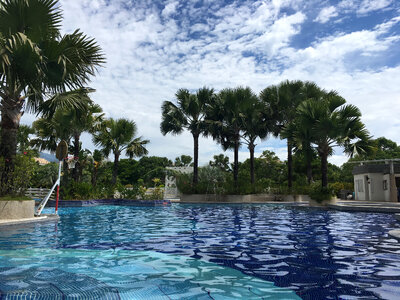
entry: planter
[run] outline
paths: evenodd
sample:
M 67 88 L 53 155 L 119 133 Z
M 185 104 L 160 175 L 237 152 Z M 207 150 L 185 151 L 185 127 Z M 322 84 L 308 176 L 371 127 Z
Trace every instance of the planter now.
M 308 202 L 312 199 L 307 195 L 294 195 L 294 201 L 297 202 L 307 202 L 308 200 Z
M 332 205 L 336 204 L 337 198 L 332 198 L 334 199 L 327 200 L 320 203 L 315 200 L 311 199 L 309 201 L 309 206 L 314 207 L 327 207 L 328 205 Z
M 0 201 L 0 220 L 24 219 L 27 218 L 34 218 L 34 214 L 35 202 L 34 200 L 20 200 L 22 201 L 14 200 L 6 201 L 8 200 L 4 201 Z
M 182 194 L 180 200 L 181 203 L 262 203 L 267 202 L 276 201 L 275 195 L 267 194 L 261 194 L 239 195 L 228 195 L 206 194 Z

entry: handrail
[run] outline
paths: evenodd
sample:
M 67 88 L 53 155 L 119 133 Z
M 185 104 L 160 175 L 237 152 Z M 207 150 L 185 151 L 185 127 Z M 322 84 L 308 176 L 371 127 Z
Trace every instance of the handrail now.
M 50 198 L 56 186 L 59 185 L 60 181 L 60 178 L 58 178 L 58 179 L 50 190 L 48 194 L 46 196 L 40 203 L 36 211 L 35 216 L 40 216 L 42 211 Z

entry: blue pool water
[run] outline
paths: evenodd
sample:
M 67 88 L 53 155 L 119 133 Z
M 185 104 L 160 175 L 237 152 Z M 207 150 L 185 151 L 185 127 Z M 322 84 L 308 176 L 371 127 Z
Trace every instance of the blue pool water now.
M 60 210 L 61 221 L 57 224 L 45 223 L 21 227 L 9 227 L 0 229 L 0 287 L 1 299 L 301 299 L 400 299 L 400 243 L 386 235 L 389 230 L 400 227 L 391 214 L 352 213 L 276 205 L 191 205 L 175 204 L 169 207 L 135 207 L 107 206 L 76 208 L 64 208 Z

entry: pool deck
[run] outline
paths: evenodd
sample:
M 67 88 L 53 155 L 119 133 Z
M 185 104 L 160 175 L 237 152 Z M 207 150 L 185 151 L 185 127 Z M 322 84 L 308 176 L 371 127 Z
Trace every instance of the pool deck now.
M 328 207 L 336 210 L 343 211 L 371 212 L 378 213 L 393 213 L 400 214 L 400 203 L 390 202 L 377 202 L 359 201 L 341 200 L 337 200 L 335 204 L 329 204 Z
M 39 223 L 46 222 L 58 222 L 60 218 L 57 214 L 44 214 L 39 217 L 30 218 L 18 219 L 4 219 L 0 220 L 0 228 L 4 226 L 16 225 L 25 224 Z

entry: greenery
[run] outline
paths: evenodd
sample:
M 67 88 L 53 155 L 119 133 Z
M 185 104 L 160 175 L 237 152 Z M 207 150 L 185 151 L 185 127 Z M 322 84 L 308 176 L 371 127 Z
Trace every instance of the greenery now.
M 90 95 L 96 91 L 86 86 L 98 68 L 104 64 L 105 58 L 96 41 L 78 30 L 68 34 L 61 34 L 62 11 L 58 0 L 2 1 L 0 8 L 0 104 L 2 121 L 0 131 L 0 195 L 21 196 L 28 186 L 51 188 L 58 176 L 58 164 L 39 165 L 33 160 L 41 150 L 54 151 L 61 140 L 66 141 L 73 156 L 79 160 L 74 168 L 69 170 L 63 162 L 61 193 L 62 199 L 108 198 L 118 194 L 125 198 L 160 199 L 167 167 L 193 167 L 193 174 L 178 174 L 177 187 L 184 193 L 246 194 L 251 193 L 297 193 L 313 195 L 322 200 L 332 193 L 338 194 L 341 189 L 352 189 L 352 164 L 346 163 L 340 167 L 328 163 L 328 157 L 333 154 L 336 147 L 342 147 L 351 160 L 399 158 L 400 148 L 396 143 L 383 137 L 373 140 L 361 120 L 361 111 L 334 91 L 327 91 L 308 81 L 286 81 L 268 86 L 257 95 L 248 87 L 225 88 L 217 93 L 211 88 L 203 87 L 194 92 L 181 88 L 175 94 L 173 101 L 163 101 L 160 128 L 162 134 L 181 134 L 185 129 L 193 136 L 193 157 L 179 154 L 173 162 L 166 157 L 146 156 L 149 140 L 139 137 L 136 122 L 126 119 L 105 119 L 102 108 L 91 100 Z M 209 166 L 199 167 L 199 136 L 212 137 L 224 150 L 233 149 L 233 163 L 225 154 L 215 155 Z M 281 161 L 272 151 L 264 151 L 259 158 L 255 153 L 256 143 L 271 136 L 287 140 L 287 161 Z M 91 134 L 97 149 L 92 152 L 83 147 L 81 137 L 84 132 Z M 32 126 L 20 125 L 20 119 L 25 111 L 36 114 L 38 118 Z M 239 152 L 242 145 L 248 148 L 249 158 L 239 163 Z M 112 154 L 113 162 L 107 161 Z
M 13 193 L 12 188 L 15 184 L 15 177 L 16 160 L 19 123 L 25 109 L 29 112 L 51 116 L 57 108 L 69 108 L 79 111 L 83 110 L 81 96 L 87 90 L 84 86 L 88 83 L 91 76 L 95 74 L 97 67 L 104 63 L 104 58 L 100 48 L 95 41 L 78 30 L 68 34 L 61 34 L 62 11 L 57 0 L 32 0 L 28 1 L 10 0 L 1 2 L 0 9 L 0 72 L 1 120 L 1 128 L 0 155 L 4 160 L 2 165 L 1 176 L 2 195 Z
M 99 129 L 93 136 L 93 141 L 97 146 L 101 146 L 103 154 L 107 156 L 112 152 L 114 156 L 114 160 L 112 178 L 112 184 L 115 185 L 117 180 L 118 172 L 119 158 L 124 151 L 131 158 L 146 155 L 148 152 L 145 147 L 149 142 L 149 140 L 143 140 L 142 137 L 135 137 L 137 132 L 136 123 L 127 119 L 119 119 L 115 120 L 111 118 L 104 121 L 99 125 Z
M 328 187 L 321 187 L 321 183 L 320 182 L 316 182 L 311 184 L 310 189 L 308 194 L 310 197 L 312 199 L 318 202 L 319 203 L 321 203 L 325 201 L 331 200 L 333 196 L 333 190 Z

